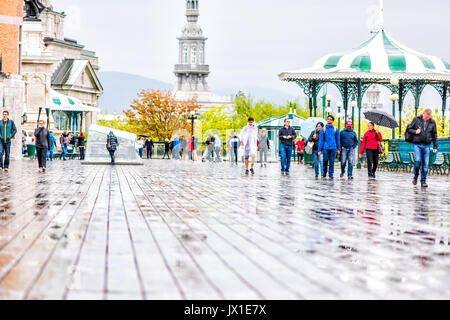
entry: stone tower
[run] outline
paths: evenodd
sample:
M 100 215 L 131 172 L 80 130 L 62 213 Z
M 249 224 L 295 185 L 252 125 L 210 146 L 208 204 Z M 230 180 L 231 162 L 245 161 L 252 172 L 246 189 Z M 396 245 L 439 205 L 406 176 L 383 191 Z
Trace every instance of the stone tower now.
M 186 4 L 186 11 L 187 23 L 184 28 L 181 35 L 177 38 L 179 41 L 179 53 L 178 64 L 175 65 L 175 73 L 177 80 L 174 91 L 191 92 L 208 92 L 209 90 L 206 79 L 210 73 L 209 66 L 205 64 L 205 43 L 207 39 L 203 34 L 202 28 L 198 25 L 199 9 L 199 0 L 185 0 Z

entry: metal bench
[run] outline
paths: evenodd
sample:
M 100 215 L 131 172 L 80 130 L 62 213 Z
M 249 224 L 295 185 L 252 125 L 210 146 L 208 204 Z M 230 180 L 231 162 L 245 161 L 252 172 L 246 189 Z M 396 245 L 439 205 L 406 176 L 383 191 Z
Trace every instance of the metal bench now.
M 436 154 L 435 158 L 430 167 L 431 169 L 431 171 L 438 172 L 443 175 L 442 171 L 444 167 L 445 161 L 443 153 L 442 154 L 441 152 Z
M 383 170 L 390 169 L 391 169 L 394 162 L 394 158 L 392 153 L 390 151 L 387 155 L 386 159 L 380 163 L 380 165 Z

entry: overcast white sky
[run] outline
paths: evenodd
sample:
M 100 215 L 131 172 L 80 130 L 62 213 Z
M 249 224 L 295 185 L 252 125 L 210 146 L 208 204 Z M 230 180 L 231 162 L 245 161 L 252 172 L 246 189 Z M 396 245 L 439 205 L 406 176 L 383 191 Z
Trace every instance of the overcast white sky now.
M 200 15 L 199 23 L 207 37 L 206 62 L 211 65 L 212 73 L 209 80 L 211 87 L 252 86 L 277 88 L 292 93 L 299 92 L 294 85 L 280 82 L 277 77 L 280 72 L 309 66 L 325 54 L 346 50 L 357 46 L 370 37 L 367 23 L 371 20 L 370 7 L 379 4 L 377 0 L 200 0 Z M 66 36 L 76 39 L 90 50 L 97 51 L 103 71 L 120 71 L 144 76 L 172 83 L 176 80 L 172 71 L 178 57 L 178 44 L 176 39 L 186 22 L 185 13 L 185 0 L 52 0 L 55 10 L 67 12 Z M 450 62 L 449 38 L 450 25 L 449 20 L 450 0 L 384 0 L 384 29 L 395 39 L 407 46 L 423 53 L 436 55 Z M 427 89 L 426 96 L 436 94 Z

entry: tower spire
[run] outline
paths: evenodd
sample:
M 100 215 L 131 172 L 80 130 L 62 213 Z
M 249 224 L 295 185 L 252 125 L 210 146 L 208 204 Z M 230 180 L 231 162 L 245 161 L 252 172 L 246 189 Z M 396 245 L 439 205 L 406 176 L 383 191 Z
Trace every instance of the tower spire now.
M 380 30 L 383 30 L 384 28 L 384 7 L 383 0 L 379 0 L 380 4 Z

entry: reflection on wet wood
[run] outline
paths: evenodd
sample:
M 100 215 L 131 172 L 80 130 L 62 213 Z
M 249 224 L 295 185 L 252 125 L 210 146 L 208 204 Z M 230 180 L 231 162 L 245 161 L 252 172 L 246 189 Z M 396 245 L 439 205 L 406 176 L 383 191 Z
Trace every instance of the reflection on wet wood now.
M 8 174 L 0 173 L 0 299 L 312 299 L 449 298 L 450 287 L 448 269 L 450 262 L 450 212 L 447 194 L 450 184 L 448 177 L 430 177 L 430 190 L 422 190 L 404 182 L 412 179 L 408 174 L 381 172 L 377 181 L 368 182 L 364 172 L 358 172 L 355 180 L 315 181 L 311 171 L 302 166 L 294 166 L 291 177 L 280 177 L 278 165 L 258 169 L 255 176 L 244 176 L 240 167 L 176 161 L 151 161 L 142 167 L 122 166 L 82 166 L 76 161 L 51 163 L 46 174 L 38 174 L 33 161 L 15 162 Z

